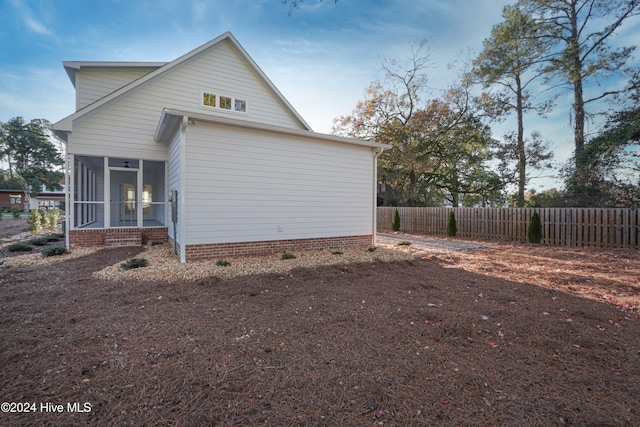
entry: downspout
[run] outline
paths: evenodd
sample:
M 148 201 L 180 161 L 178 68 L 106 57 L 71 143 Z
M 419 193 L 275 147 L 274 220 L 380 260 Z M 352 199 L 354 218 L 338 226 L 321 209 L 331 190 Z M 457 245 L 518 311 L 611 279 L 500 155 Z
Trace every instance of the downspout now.
M 65 211 L 63 225 L 64 223 L 65 245 L 66 249 L 70 251 L 70 240 L 69 236 L 70 232 L 70 219 L 71 221 L 70 215 L 72 208 L 70 205 L 70 191 L 71 187 L 70 178 L 70 167 L 69 156 L 67 152 L 66 144 L 64 144 L 65 171 Z
M 372 239 L 373 247 L 377 246 L 376 238 L 377 226 L 377 161 L 380 156 L 384 151 L 384 147 L 376 147 L 372 149 L 374 154 L 373 159 L 373 192 L 372 215 Z
M 178 195 L 178 209 L 179 227 L 181 239 L 180 246 L 180 263 L 186 263 L 186 246 L 187 240 L 185 234 L 185 209 L 184 211 L 185 192 L 186 184 L 184 183 L 186 175 L 185 171 L 186 167 L 186 132 L 189 122 L 189 117 L 185 115 L 182 117 L 180 143 L 180 187 Z

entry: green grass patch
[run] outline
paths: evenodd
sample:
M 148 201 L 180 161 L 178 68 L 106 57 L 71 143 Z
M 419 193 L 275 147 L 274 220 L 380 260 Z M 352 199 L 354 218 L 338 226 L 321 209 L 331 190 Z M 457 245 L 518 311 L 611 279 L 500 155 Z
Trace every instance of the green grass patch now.
M 283 260 L 291 259 L 295 259 L 297 258 L 296 255 L 289 253 L 284 253 L 281 258 Z
M 338 250 L 330 252 L 335 255 L 341 255 L 344 253 L 341 251 Z
M 224 267 L 232 265 L 230 264 L 232 263 L 226 260 L 217 260 L 216 263 L 217 266 L 221 266 Z
M 402 246 L 410 246 L 411 244 L 411 242 L 404 240 L 397 242 L 397 245 Z
M 367 250 L 370 252 L 375 252 L 377 249 L 377 247 L 369 247 Z

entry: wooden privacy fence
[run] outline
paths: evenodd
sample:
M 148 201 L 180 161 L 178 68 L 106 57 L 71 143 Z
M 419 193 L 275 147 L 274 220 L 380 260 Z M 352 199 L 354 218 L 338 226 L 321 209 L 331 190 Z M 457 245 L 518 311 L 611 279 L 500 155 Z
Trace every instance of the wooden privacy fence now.
M 379 232 L 391 231 L 391 223 L 395 208 L 400 214 L 401 232 L 423 234 L 446 235 L 446 225 L 450 210 L 455 212 L 458 233 L 459 237 L 489 240 L 527 241 L 527 231 L 533 212 L 537 211 L 540 216 L 543 228 L 543 244 L 571 246 L 583 246 L 640 249 L 640 209 L 555 208 L 449 208 L 377 207 L 377 228 Z

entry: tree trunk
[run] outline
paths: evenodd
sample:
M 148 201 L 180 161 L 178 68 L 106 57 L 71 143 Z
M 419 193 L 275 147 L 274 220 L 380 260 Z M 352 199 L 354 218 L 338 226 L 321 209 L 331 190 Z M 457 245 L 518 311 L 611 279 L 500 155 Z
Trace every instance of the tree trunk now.
M 585 142 L 584 130 L 585 122 L 585 111 L 583 95 L 583 89 L 582 80 L 581 78 L 574 81 L 574 103 L 573 107 L 575 115 L 574 136 L 576 159 L 578 163 L 580 158 L 579 153 L 581 152 Z M 580 166 L 577 163 L 576 166 Z
M 585 119 L 585 105 L 583 95 L 583 83 L 582 79 L 583 71 L 583 66 L 580 54 L 581 51 L 579 41 L 578 14 L 575 1 L 571 3 L 570 23 L 571 29 L 571 35 L 567 41 L 567 51 L 568 57 L 569 75 L 573 84 L 574 96 L 574 101 L 573 108 L 575 116 L 574 133 L 574 137 L 576 166 L 579 167 L 580 158 L 579 153 L 583 148 L 585 141 L 584 133 Z
M 518 184 L 517 207 L 524 207 L 525 201 L 524 197 L 525 195 L 526 171 L 526 157 L 524 137 L 523 114 L 523 97 L 520 76 L 516 75 L 517 105 L 517 119 L 518 123 L 517 138 L 517 153 L 518 163 L 517 167 L 518 173 Z

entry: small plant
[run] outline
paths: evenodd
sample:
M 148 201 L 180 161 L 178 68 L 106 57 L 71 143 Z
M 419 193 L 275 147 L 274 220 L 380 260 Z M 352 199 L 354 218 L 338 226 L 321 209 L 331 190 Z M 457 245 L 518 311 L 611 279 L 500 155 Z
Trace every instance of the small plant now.
M 370 252 L 375 252 L 377 249 L 377 247 L 369 247 L 367 250 Z
M 7 250 L 10 252 L 27 252 L 32 250 L 33 246 L 29 244 L 20 242 L 7 246 Z
M 54 233 L 56 234 L 49 234 L 44 237 L 49 242 L 55 242 L 60 240 L 64 238 L 64 235 L 59 233 Z
M 446 230 L 447 234 L 451 237 L 455 237 L 457 233 L 457 225 L 454 210 L 450 211 L 449 216 L 447 221 Z
M 282 260 L 293 259 L 297 258 L 296 255 L 289 253 L 284 253 L 281 258 Z
M 128 270 L 147 266 L 149 264 L 148 263 L 147 259 L 143 258 L 133 258 L 126 261 L 121 264 L 121 268 Z
M 55 230 L 57 224 L 60 217 L 60 213 L 59 209 L 55 208 L 46 211 L 47 227 L 47 228 Z
M 229 261 L 225 260 L 217 260 L 216 263 L 217 266 L 221 266 L 223 267 L 230 266 L 231 264 Z
M 42 252 L 43 257 L 56 256 L 65 254 L 69 252 L 64 246 L 52 246 L 44 249 Z
M 528 241 L 531 243 L 540 243 L 542 239 L 543 230 L 542 229 L 542 225 L 539 214 L 535 211 L 532 216 L 531 221 L 528 228 L 527 235 Z
M 404 240 L 397 242 L 397 245 L 402 246 L 410 246 L 411 244 L 411 242 Z
M 44 209 L 38 209 L 38 212 L 40 216 L 40 222 L 42 227 L 45 228 L 47 227 L 47 211 Z
M 44 246 L 48 244 L 49 242 L 49 240 L 45 237 L 41 237 L 39 238 L 34 238 L 30 240 L 29 239 L 29 244 L 36 246 Z
M 338 250 L 330 252 L 335 255 L 341 255 L 344 253 L 341 251 Z
M 391 226 L 392 226 L 392 230 L 397 232 L 398 231 L 400 230 L 400 218 L 399 213 L 397 209 L 395 209 L 392 219 Z
M 22 213 L 22 209 L 18 206 L 12 206 L 9 210 L 9 211 L 14 219 L 20 218 L 20 217 Z
M 40 212 L 34 209 L 30 211 L 28 219 L 29 229 L 30 232 L 36 234 L 40 232 L 42 228 L 42 222 Z

